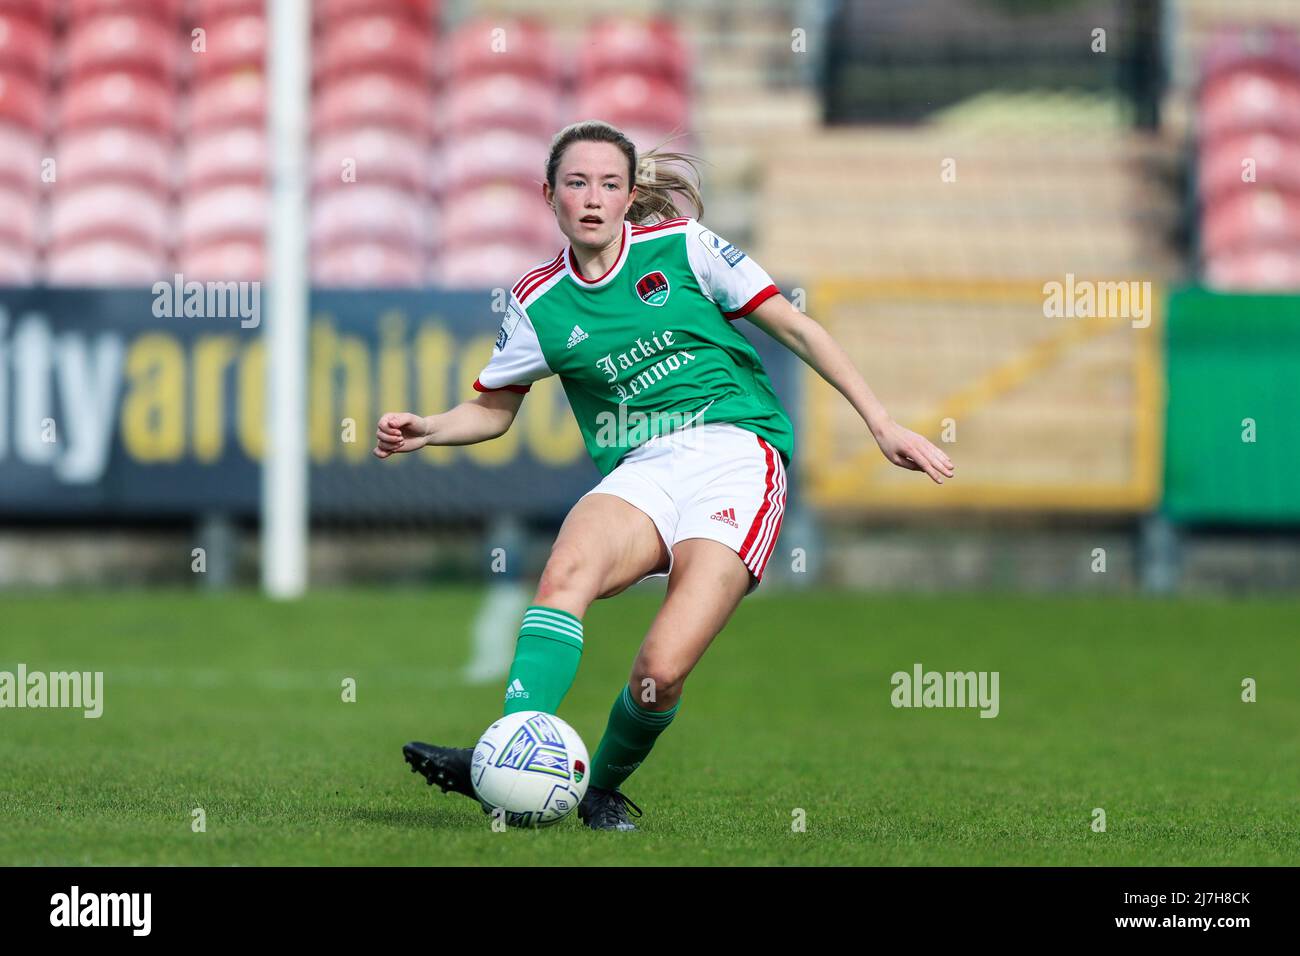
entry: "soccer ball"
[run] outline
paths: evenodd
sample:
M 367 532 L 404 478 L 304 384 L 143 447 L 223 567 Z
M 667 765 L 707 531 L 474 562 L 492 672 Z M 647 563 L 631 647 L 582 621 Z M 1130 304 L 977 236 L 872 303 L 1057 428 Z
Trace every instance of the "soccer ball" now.
M 556 716 L 538 711 L 525 711 L 508 715 L 495 722 L 485 731 L 474 748 L 471 769 L 471 779 L 480 803 L 490 811 L 501 809 L 507 825 L 523 827 L 544 827 L 560 821 L 576 807 L 587 791 L 589 761 L 587 749 L 575 729 Z

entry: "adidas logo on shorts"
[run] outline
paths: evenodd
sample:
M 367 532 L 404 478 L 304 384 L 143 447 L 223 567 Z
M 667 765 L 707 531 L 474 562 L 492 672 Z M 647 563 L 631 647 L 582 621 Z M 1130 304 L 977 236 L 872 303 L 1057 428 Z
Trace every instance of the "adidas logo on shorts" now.
M 711 520 L 716 520 L 727 524 L 735 528 L 739 528 L 735 516 L 734 508 L 728 508 L 715 513 L 711 516 Z
M 588 334 L 583 331 L 578 325 L 575 325 L 569 337 L 566 347 L 566 349 L 571 349 L 579 343 L 588 338 Z

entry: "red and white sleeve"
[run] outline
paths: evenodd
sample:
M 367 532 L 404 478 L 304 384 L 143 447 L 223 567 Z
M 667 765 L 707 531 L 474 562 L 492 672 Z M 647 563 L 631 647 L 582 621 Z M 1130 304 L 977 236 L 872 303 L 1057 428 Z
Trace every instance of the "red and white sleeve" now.
M 724 316 L 730 320 L 742 318 L 779 291 L 767 272 L 740 249 L 706 228 L 696 220 L 690 219 L 686 233 L 687 253 L 693 271 L 704 293 L 717 304 Z
M 525 394 L 533 382 L 553 374 L 547 363 L 540 346 L 536 332 L 525 309 L 512 294 L 497 336 L 492 355 L 474 383 L 475 390 L 484 392 L 504 389 Z

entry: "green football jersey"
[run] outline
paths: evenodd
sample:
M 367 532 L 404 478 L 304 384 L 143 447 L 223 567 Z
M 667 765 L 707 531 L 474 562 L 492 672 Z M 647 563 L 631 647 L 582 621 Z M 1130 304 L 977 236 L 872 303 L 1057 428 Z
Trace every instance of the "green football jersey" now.
M 779 451 L 788 466 L 793 452 L 793 428 L 753 347 L 733 324 L 778 291 L 768 274 L 747 255 L 692 219 L 677 218 L 642 227 L 625 221 L 619 255 L 611 270 L 599 278 L 582 277 L 569 246 L 550 262 L 528 273 L 514 286 L 490 361 L 473 385 L 479 392 L 505 388 L 525 393 L 533 382 L 553 374 L 559 376 L 591 457 L 602 474 L 609 474 L 630 450 L 660 434 L 709 423 L 731 423 L 761 436 Z

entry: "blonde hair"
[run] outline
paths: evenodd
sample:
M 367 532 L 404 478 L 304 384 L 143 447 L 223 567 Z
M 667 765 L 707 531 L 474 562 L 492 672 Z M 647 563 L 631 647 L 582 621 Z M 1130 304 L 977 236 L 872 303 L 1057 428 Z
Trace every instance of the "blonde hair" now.
M 699 219 L 703 214 L 703 204 L 699 187 L 698 157 L 686 153 L 661 150 L 666 143 L 677 137 L 673 136 L 639 157 L 635 145 L 623 132 L 610 124 L 599 120 L 588 120 L 565 127 L 551 141 L 546 167 L 546 182 L 554 192 L 559 162 L 565 150 L 575 142 L 607 142 L 617 147 L 627 157 L 629 182 L 635 185 L 637 194 L 625 218 L 637 224 L 645 224 L 686 215 L 683 210 L 685 203 L 694 208 L 694 218 Z M 685 173 L 687 168 L 695 175 L 693 179 Z

